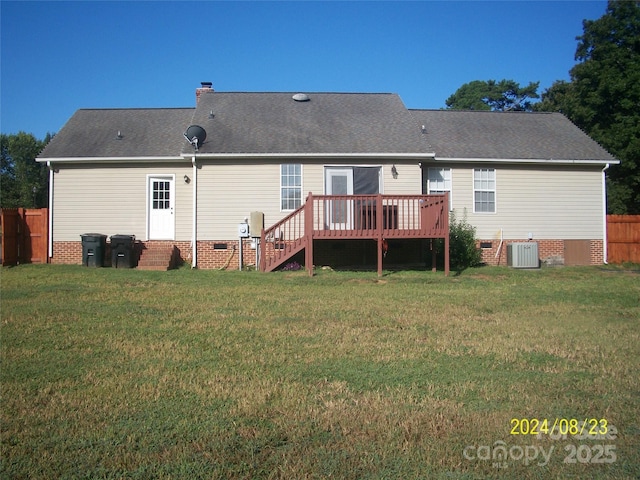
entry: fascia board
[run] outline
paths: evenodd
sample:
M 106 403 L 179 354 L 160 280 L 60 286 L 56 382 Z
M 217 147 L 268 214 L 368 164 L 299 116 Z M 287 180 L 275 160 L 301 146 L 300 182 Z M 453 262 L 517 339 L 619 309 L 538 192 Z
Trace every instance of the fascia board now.
M 434 160 L 441 163 L 490 163 L 513 164 L 544 164 L 567 165 L 573 164 L 582 165 L 612 165 L 619 164 L 620 160 L 605 160 L 583 159 L 507 159 L 485 158 L 467 158 L 445 157 L 435 157 Z

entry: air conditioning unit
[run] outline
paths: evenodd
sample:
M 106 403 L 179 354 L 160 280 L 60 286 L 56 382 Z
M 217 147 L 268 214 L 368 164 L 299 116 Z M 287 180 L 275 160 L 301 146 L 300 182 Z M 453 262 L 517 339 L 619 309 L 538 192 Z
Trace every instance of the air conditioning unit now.
M 507 245 L 507 265 L 516 268 L 539 268 L 538 245 L 536 242 L 524 242 L 522 243 L 512 243 Z

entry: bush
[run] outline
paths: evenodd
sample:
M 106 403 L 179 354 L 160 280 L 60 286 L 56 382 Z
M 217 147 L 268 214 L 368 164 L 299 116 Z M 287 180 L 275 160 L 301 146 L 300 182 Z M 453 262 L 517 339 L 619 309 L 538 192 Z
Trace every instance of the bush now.
M 471 267 L 479 266 L 482 262 L 481 250 L 476 247 L 476 229 L 467 222 L 466 208 L 461 220 L 457 220 L 455 211 L 451 211 L 449 224 L 450 238 L 450 268 L 459 271 Z

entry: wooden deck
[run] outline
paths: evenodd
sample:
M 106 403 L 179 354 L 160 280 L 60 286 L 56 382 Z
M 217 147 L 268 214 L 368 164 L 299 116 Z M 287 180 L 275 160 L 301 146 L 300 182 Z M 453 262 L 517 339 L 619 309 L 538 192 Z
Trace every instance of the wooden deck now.
M 445 274 L 449 275 L 449 243 L 448 194 L 429 195 L 314 195 L 310 193 L 303 205 L 276 224 L 262 231 L 260 243 L 260 270 L 265 272 L 272 271 L 301 250 L 305 249 L 305 266 L 311 276 L 313 272 L 313 240 L 344 240 L 367 239 L 378 240 L 378 274 L 382 275 L 384 245 L 387 239 L 398 239 L 443 238 L 445 242 Z

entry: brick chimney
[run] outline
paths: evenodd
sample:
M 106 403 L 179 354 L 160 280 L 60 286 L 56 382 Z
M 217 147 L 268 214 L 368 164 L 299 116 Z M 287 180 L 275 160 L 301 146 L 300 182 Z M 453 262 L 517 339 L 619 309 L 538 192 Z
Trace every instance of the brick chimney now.
M 214 90 L 212 87 L 212 82 L 201 82 L 201 87 L 197 88 L 196 91 L 196 105 L 197 105 L 201 95 L 205 93 L 213 92 Z

